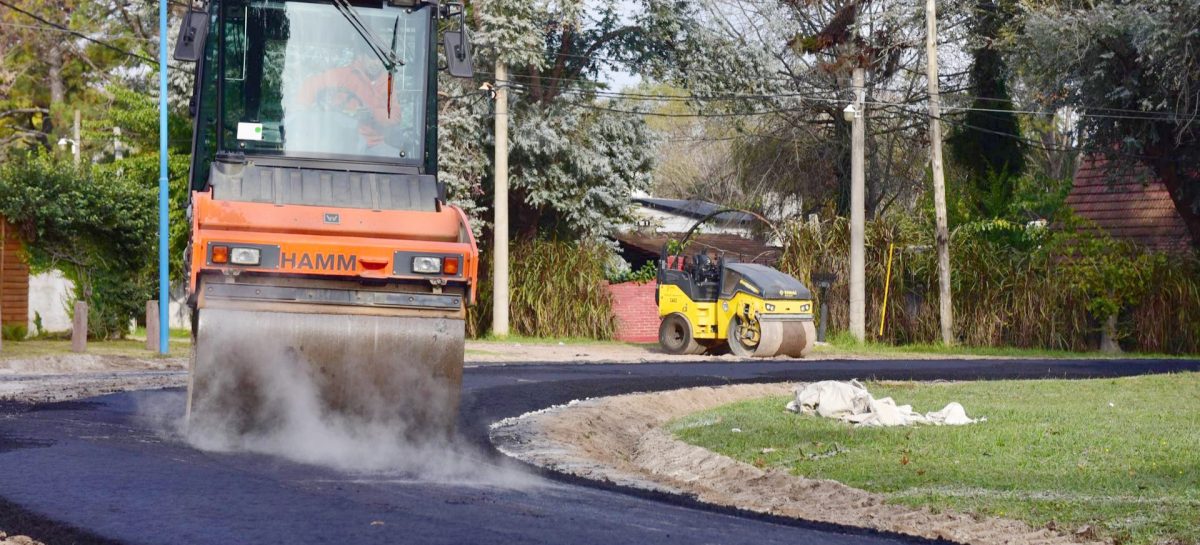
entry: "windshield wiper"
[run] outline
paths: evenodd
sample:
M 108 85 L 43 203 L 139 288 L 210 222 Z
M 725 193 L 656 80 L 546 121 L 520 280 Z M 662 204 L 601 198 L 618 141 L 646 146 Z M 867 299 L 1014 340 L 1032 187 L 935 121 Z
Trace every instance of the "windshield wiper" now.
M 393 26 L 393 33 L 390 47 L 384 47 L 382 39 L 373 32 L 361 19 L 348 0 L 334 0 L 334 6 L 344 17 L 364 40 L 373 53 L 379 58 L 388 74 L 387 87 L 387 113 L 389 120 L 392 112 L 392 100 L 394 84 L 394 78 L 397 68 L 405 64 L 395 51 L 399 31 L 400 17 L 397 17 Z
M 387 84 L 387 114 L 389 119 L 391 118 L 394 77 L 394 68 L 389 74 Z M 398 35 L 399 31 L 400 17 L 397 15 L 393 28 L 393 32 L 391 44 L 389 50 L 394 56 L 397 43 Z
M 334 0 L 334 5 L 362 38 L 371 50 L 379 59 L 390 74 L 394 74 L 397 68 L 406 64 L 395 52 L 396 35 L 398 34 L 399 16 L 395 24 L 391 48 L 387 47 L 382 39 L 378 36 L 364 23 L 348 0 Z

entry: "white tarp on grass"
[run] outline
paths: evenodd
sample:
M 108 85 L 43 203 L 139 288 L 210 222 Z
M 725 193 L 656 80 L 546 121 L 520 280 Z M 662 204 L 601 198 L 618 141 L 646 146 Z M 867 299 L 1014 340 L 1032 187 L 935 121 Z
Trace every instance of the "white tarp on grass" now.
M 795 391 L 795 399 L 787 404 L 787 410 L 803 414 L 814 414 L 828 418 L 835 418 L 861 426 L 905 426 L 915 424 L 950 425 L 966 425 L 987 419 L 970 419 L 961 404 L 953 401 L 941 410 L 922 414 L 914 412 L 911 405 L 897 405 L 891 397 L 875 399 L 857 379 L 848 382 L 826 381 L 799 385 Z

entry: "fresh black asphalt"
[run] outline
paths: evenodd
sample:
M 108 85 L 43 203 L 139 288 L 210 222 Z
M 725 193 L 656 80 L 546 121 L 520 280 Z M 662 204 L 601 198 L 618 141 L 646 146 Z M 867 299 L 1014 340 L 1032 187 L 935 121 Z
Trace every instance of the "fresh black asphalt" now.
M 116 394 L 81 401 L 36 405 L 0 404 L 0 531 L 29 534 L 52 545 L 76 543 L 214 544 L 247 543 L 488 543 L 613 544 L 628 543 L 879 544 L 920 542 L 896 535 L 747 514 L 702 506 L 688 498 L 668 497 L 547 475 L 525 468 L 541 486 L 522 488 L 424 482 L 419 479 L 371 480 L 263 455 L 208 453 L 164 437 L 146 415 L 148 407 L 181 413 L 185 393 L 177 389 Z M 704 385 L 853 378 L 936 380 L 1086 378 L 1200 370 L 1200 361 L 1168 360 L 975 360 L 969 361 L 891 360 L 739 363 L 543 364 L 470 367 L 466 372 L 460 427 L 463 442 L 482 453 L 483 465 L 501 462 L 487 440 L 487 426 L 496 420 L 579 398 Z

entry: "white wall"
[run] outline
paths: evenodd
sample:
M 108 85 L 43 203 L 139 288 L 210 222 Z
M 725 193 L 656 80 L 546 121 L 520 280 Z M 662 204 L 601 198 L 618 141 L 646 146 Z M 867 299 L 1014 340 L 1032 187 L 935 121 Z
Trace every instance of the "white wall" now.
M 70 330 L 72 325 L 71 314 L 68 310 L 68 305 L 73 303 L 73 283 L 64 277 L 60 271 L 55 270 L 45 273 L 31 275 L 29 281 L 29 297 L 28 328 L 29 334 L 37 333 L 34 323 L 35 316 L 40 314 L 44 330 L 54 332 Z
M 187 307 L 185 299 L 185 290 L 182 285 L 178 285 L 169 290 L 169 301 L 170 327 L 177 329 L 190 329 L 191 325 L 190 320 L 190 309 Z
M 54 332 L 69 331 L 72 326 L 71 312 L 67 306 L 73 304 L 73 282 L 65 278 L 59 270 L 30 276 L 28 327 L 31 334 L 37 333 L 34 324 L 35 313 L 41 316 L 43 329 Z M 190 328 L 190 314 L 183 300 L 184 292 L 182 286 L 171 290 L 169 307 L 171 328 Z

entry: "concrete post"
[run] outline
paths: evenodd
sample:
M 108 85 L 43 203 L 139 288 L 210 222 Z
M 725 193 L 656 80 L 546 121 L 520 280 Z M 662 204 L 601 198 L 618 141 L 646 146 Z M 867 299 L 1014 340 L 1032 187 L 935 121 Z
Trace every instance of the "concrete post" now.
M 71 344 L 73 352 L 82 353 L 86 351 L 88 328 L 88 306 L 86 302 L 80 301 L 75 301 L 74 309 Z
M 498 337 L 506 337 L 509 333 L 509 280 L 508 245 L 509 228 L 508 201 L 508 86 L 506 65 L 497 61 L 496 68 L 495 139 L 495 174 L 493 268 L 493 313 L 492 334 Z
M 124 156 L 124 152 L 123 145 L 121 141 L 122 131 L 121 127 L 113 127 L 113 140 L 114 156 L 117 161 L 123 160 Z
M 81 134 L 81 112 L 77 108 L 74 112 L 74 120 L 73 135 L 74 139 L 73 156 L 74 165 L 79 165 L 81 160 L 81 149 L 82 145 Z
M 850 307 L 849 326 L 851 335 L 860 343 L 865 341 L 865 238 L 864 233 L 865 211 L 865 71 L 862 67 L 853 70 L 853 86 L 855 94 L 855 111 L 852 127 L 851 198 L 850 217 L 850 258 L 849 299 Z
M 159 331 L 158 304 L 158 300 L 149 300 L 146 305 L 146 349 L 153 352 L 159 352 Z

